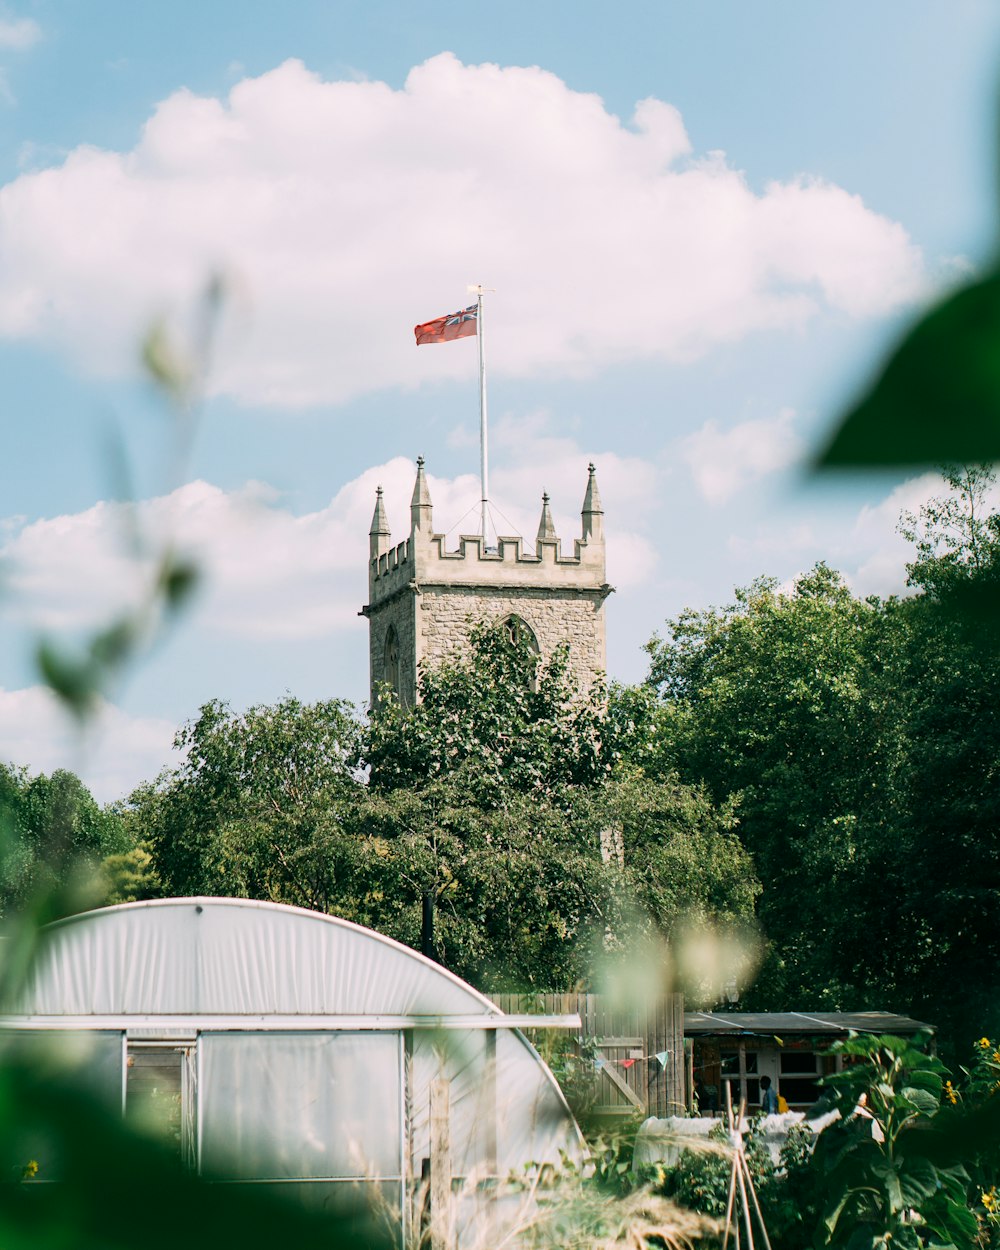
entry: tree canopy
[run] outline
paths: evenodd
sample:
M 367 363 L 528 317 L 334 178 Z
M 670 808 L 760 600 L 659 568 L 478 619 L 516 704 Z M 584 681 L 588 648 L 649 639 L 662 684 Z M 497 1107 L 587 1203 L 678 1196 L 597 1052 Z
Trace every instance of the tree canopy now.
M 155 871 L 166 894 L 202 893 L 267 898 L 333 912 L 418 947 L 427 941 L 425 917 L 434 910 L 434 953 L 447 967 L 486 989 L 567 989 L 590 976 L 595 951 L 640 923 L 668 935 L 682 917 L 750 923 L 758 887 L 750 860 L 735 834 L 732 805 L 716 809 L 703 790 L 684 786 L 674 776 L 655 781 L 619 764 L 628 721 L 618 699 L 609 707 L 599 691 L 583 696 L 569 684 L 563 653 L 545 664 L 525 642 L 486 624 L 474 632 L 471 653 L 421 674 L 419 704 L 408 710 L 384 701 L 366 726 L 337 700 L 306 706 L 293 699 L 239 713 L 212 702 L 176 738 L 187 757 L 177 770 L 135 793 L 123 818 L 148 832 Z
M 109 856 L 125 853 L 131 848 L 128 835 L 114 811 L 101 808 L 81 780 L 72 772 L 57 769 L 50 775 L 29 776 L 25 770 L 0 763 L 0 908 L 4 914 L 24 906 L 35 893 L 44 892 L 72 875 L 93 878 L 86 897 L 98 902 L 102 896 L 96 879 L 101 863 Z
M 650 684 L 660 699 L 647 722 L 647 769 L 675 769 L 685 782 L 705 785 L 715 803 L 738 802 L 739 834 L 761 877 L 760 915 L 771 952 L 750 1002 L 773 1009 L 886 1007 L 921 1014 L 964 1037 L 996 1025 L 1000 960 L 1000 719 L 1000 630 L 993 610 L 1000 567 L 1000 518 L 987 507 L 993 474 L 975 467 L 945 470 L 951 493 L 902 518 L 901 527 L 917 548 L 908 572 L 913 594 L 899 600 L 858 599 L 835 571 L 820 563 L 787 591 L 760 579 L 724 609 L 684 613 L 650 644 Z

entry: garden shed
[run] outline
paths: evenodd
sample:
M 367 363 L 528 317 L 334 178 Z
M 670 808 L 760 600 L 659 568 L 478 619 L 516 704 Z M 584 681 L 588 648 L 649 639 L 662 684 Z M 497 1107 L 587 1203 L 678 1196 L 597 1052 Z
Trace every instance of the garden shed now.
M 819 1078 L 839 1069 L 840 1058 L 829 1053 L 831 1044 L 854 1033 L 912 1037 L 920 1033 L 934 1034 L 933 1026 L 903 1015 L 879 1011 L 805 1013 L 801 1012 L 760 1013 L 735 1012 L 687 1012 L 684 1018 L 684 1036 L 690 1048 L 694 1086 L 701 1111 L 725 1114 L 727 1084 L 734 1107 L 744 1101 L 752 1110 L 760 1106 L 760 1080 L 765 1074 L 792 1110 L 806 1111 L 820 1095 Z
M 429 1217 L 435 1192 L 460 1246 L 473 1223 L 486 1214 L 496 1230 L 514 1216 L 517 1198 L 499 1192 L 504 1178 L 530 1164 L 559 1163 L 561 1153 L 580 1158 L 581 1136 L 552 1075 L 517 1027 L 520 1022 L 444 969 L 409 948 L 344 920 L 283 905 L 243 900 L 196 898 L 126 904 L 73 916 L 48 927 L 30 979 L 2 1027 L 31 1037 L 53 1032 L 88 1035 L 91 1080 L 123 1115 L 154 1122 L 189 1167 L 216 1184 L 282 1186 L 305 1202 L 336 1211 L 371 1203 L 399 1220 L 400 1236 Z

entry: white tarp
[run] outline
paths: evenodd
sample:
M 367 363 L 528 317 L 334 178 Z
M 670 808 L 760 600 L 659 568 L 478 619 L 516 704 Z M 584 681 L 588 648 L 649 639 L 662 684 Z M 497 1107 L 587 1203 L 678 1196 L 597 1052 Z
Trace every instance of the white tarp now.
M 649 1117 L 640 1127 L 636 1136 L 633 1155 L 633 1165 L 636 1169 L 660 1163 L 670 1167 L 676 1166 L 682 1151 L 708 1139 L 710 1132 L 724 1123 L 721 1119 L 705 1117 Z M 804 1124 L 815 1136 L 840 1115 L 836 1111 L 808 1121 L 803 1112 L 790 1112 L 758 1117 L 753 1123 L 753 1127 L 766 1147 L 773 1163 L 777 1165 L 792 1126 Z M 751 1121 L 744 1117 L 739 1126 L 742 1134 L 747 1135 L 751 1128 Z

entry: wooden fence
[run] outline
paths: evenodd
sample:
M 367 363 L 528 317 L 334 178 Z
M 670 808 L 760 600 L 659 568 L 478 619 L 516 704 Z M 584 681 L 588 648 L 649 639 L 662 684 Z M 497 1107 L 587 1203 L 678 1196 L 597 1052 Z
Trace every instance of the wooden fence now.
M 684 1002 L 682 994 L 666 994 L 640 1008 L 624 1011 L 615 1009 L 604 994 L 493 994 L 493 999 L 503 1012 L 514 1014 L 552 1014 L 579 1013 L 583 1030 L 572 1030 L 571 1048 L 579 1061 L 576 1066 L 580 1073 L 593 1073 L 593 1110 L 601 1116 L 620 1117 L 637 1113 L 661 1117 L 683 1113 L 689 1101 L 688 1058 L 684 1043 Z M 544 1050 L 542 1037 L 531 1038 Z

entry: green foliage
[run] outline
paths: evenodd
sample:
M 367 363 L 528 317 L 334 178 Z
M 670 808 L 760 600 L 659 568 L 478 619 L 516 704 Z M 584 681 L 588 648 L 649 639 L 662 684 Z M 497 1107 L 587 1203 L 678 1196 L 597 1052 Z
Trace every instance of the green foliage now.
M 763 883 L 758 913 L 770 944 L 769 958 L 747 1004 L 776 1010 L 795 1002 L 828 1009 L 891 1008 L 927 1018 L 942 1027 L 945 1046 L 964 1046 L 984 1024 L 991 1030 L 1000 1022 L 1000 790 L 1000 631 L 995 614 L 968 610 L 983 588 L 1000 586 L 1000 519 L 987 507 L 993 474 L 975 466 L 946 471 L 951 493 L 902 518 L 902 529 L 917 547 L 909 576 L 917 595 L 901 601 L 858 600 L 831 569 L 820 564 L 785 594 L 765 579 L 753 584 L 726 609 L 684 614 L 650 644 L 650 682 L 660 694 L 660 710 L 645 722 L 655 747 L 644 752 L 646 771 L 674 770 L 687 785 L 703 784 L 716 807 L 737 803 L 737 831 Z
M 25 905 L 35 893 L 75 877 L 81 884 L 91 880 L 90 897 L 95 903 L 101 898 L 95 880 L 98 866 L 106 856 L 127 853 L 130 844 L 127 831 L 113 809 L 101 809 L 78 777 L 64 769 L 30 778 L 25 771 L 0 764 L 0 911 L 4 914 Z
M 732 1162 L 728 1131 L 720 1120 L 709 1135 L 709 1146 L 696 1149 L 689 1148 L 682 1150 L 675 1166 L 659 1172 L 657 1179 L 662 1192 L 689 1209 L 721 1218 L 726 1213 L 732 1167 Z M 756 1149 L 752 1140 L 747 1142 L 747 1157 L 755 1184 L 759 1186 L 765 1173 L 770 1174 L 770 1161 L 765 1150 Z
M 468 655 L 420 672 L 418 705 L 406 710 L 388 695 L 374 708 L 365 751 L 374 790 L 385 791 L 419 785 L 462 768 L 471 797 L 481 804 L 500 802 L 500 795 L 514 791 L 548 796 L 570 785 L 595 785 L 611 774 L 617 753 L 600 688 L 581 695 L 569 674 L 566 650 L 558 650 L 548 662 L 541 661 L 525 637 L 510 638 L 500 623 L 481 623 L 472 630 Z
M 198 718 L 178 732 L 176 746 L 187 754 L 177 772 L 132 795 L 132 820 L 147 826 L 156 871 L 168 894 L 185 895 L 198 893 L 275 899 L 327 911 L 334 863 L 325 866 L 315 854 L 317 847 L 334 848 L 340 833 L 338 801 L 355 789 L 361 731 L 349 705 L 337 699 L 306 706 L 289 696 L 272 707 L 255 707 L 240 716 L 218 701 L 204 705 Z
M 835 1247 L 873 1247 L 890 1243 L 912 1250 L 927 1244 L 970 1248 L 979 1230 L 965 1198 L 969 1180 L 960 1152 L 941 1148 L 945 1141 L 933 1131 L 942 1106 L 947 1070 L 941 1062 L 915 1044 L 892 1036 L 852 1038 L 833 1046 L 848 1062 L 843 1071 L 824 1078 L 828 1104 L 841 1115 L 819 1135 L 812 1160 L 822 1179 L 824 1203 L 816 1244 Z
M 862 972 L 872 947 L 860 921 L 871 922 L 867 894 L 885 852 L 879 782 L 892 763 L 891 709 L 894 693 L 882 678 L 895 646 L 892 611 L 877 602 L 856 600 L 835 572 L 820 564 L 785 593 L 765 579 L 740 592 L 728 609 L 685 613 L 670 625 L 667 637 L 650 642 L 650 681 L 661 692 L 662 712 L 657 723 L 658 749 L 646 768 L 673 766 L 687 784 L 703 783 L 715 804 L 738 803 L 739 835 L 764 885 L 758 914 L 775 949 L 760 993 L 783 1005 L 791 1000 L 834 1005 L 868 980 Z
M 969 1191 L 970 1205 L 979 1223 L 979 1244 L 986 1250 L 996 1250 L 1000 1245 L 1000 1143 L 996 1133 L 978 1146 L 968 1142 L 964 1160 L 971 1177 Z M 1000 1123 L 1000 1043 L 984 1036 L 977 1040 L 973 1048 L 973 1059 L 970 1067 L 963 1069 L 964 1078 L 959 1089 L 953 1088 L 950 1081 L 946 1083 L 945 1101 L 963 1107 L 978 1117 L 994 1124 Z
M 496 991 L 570 988 L 590 978 L 596 954 L 612 940 L 626 947 L 631 933 L 671 933 L 679 918 L 751 922 L 757 887 L 751 864 L 734 833 L 732 809 L 717 812 L 705 795 L 668 778 L 659 784 L 614 767 L 616 733 L 598 696 L 574 696 L 561 655 L 539 670 L 537 655 L 499 629 L 476 630 L 473 659 L 424 673 L 422 702 L 409 712 L 384 703 L 365 733 L 347 705 L 335 701 L 307 706 L 291 698 L 238 715 L 214 702 L 176 737 L 187 758 L 176 771 L 137 791 L 117 812 L 133 836 L 130 859 L 107 867 L 123 877 L 119 897 L 138 890 L 201 894 L 263 898 L 333 912 L 419 949 L 427 903 L 433 904 L 435 957 L 479 987 Z M 154 861 L 140 881 L 123 880 L 138 869 L 147 840 Z M 372 782 L 364 785 L 361 762 L 371 760 Z M 608 853 L 608 837 L 621 848 L 621 857 Z
M 920 465 L 997 460 L 1000 456 L 1000 276 L 996 269 L 980 281 L 971 284 L 933 308 L 909 331 L 889 358 L 865 396 L 844 417 L 818 461 L 820 466 Z
M 820 1192 L 810 1163 L 814 1136 L 807 1127 L 796 1125 L 791 1126 L 777 1165 L 773 1163 L 761 1131 L 762 1117 L 751 1120 L 743 1139 L 744 1153 L 771 1243 L 781 1248 L 807 1245 L 820 1204 Z M 725 1217 L 732 1175 L 732 1150 L 727 1129 L 721 1121 L 711 1131 L 707 1141 L 698 1147 L 683 1149 L 674 1167 L 656 1166 L 636 1179 L 653 1183 L 657 1189 L 685 1208 L 718 1218 Z
M 146 843 L 137 846 L 126 852 L 105 857 L 101 864 L 101 873 L 104 880 L 104 892 L 106 905 L 113 905 L 157 897 L 161 894 L 161 884 L 155 870 L 150 844 Z

